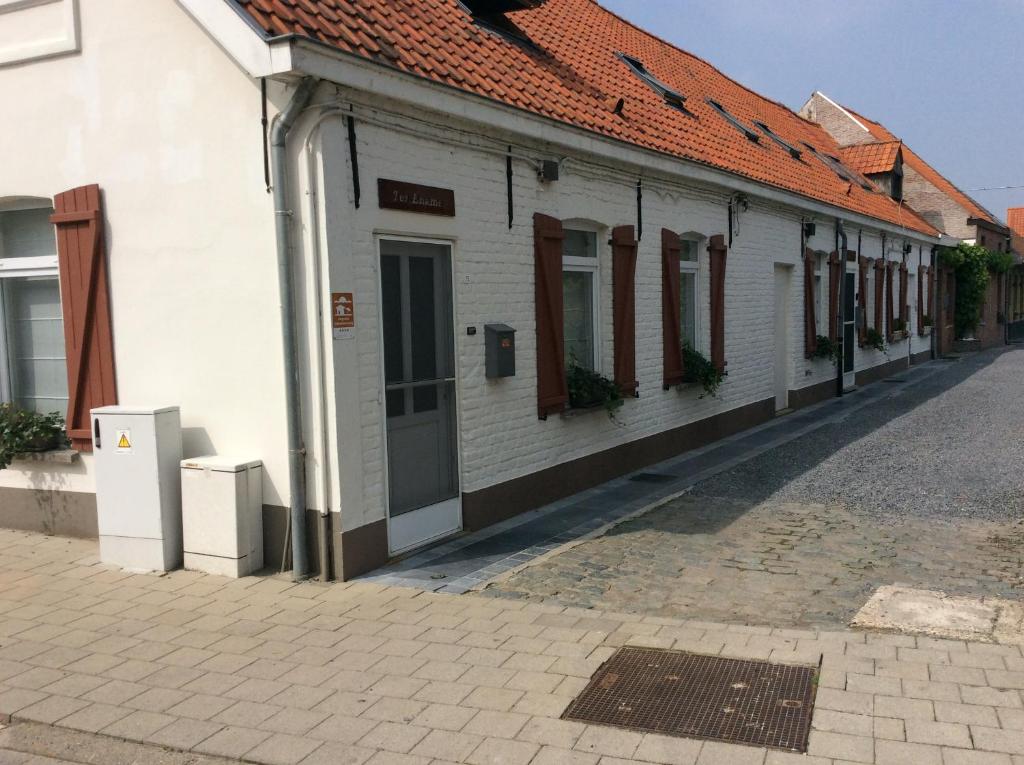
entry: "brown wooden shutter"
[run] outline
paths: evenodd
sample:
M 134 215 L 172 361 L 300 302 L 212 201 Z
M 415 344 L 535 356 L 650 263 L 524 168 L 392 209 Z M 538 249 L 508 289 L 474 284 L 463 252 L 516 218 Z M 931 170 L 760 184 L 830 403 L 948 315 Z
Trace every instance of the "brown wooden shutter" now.
M 680 260 L 682 245 L 679 235 L 669 229 L 662 229 L 662 300 L 663 344 L 663 385 L 665 389 L 682 383 L 685 377 L 682 350 L 680 304 Z
M 727 255 L 728 250 L 723 234 L 710 237 L 708 249 L 710 256 L 710 338 L 711 360 L 713 366 L 721 372 L 725 371 L 726 362 L 725 355 L 725 286 Z
M 634 226 L 617 226 L 612 232 L 613 307 L 614 379 L 624 397 L 634 395 L 637 389 L 635 351 L 635 277 L 638 247 Z
M 867 277 L 869 265 L 869 260 L 862 256 L 858 256 L 858 303 L 860 314 L 860 319 L 858 323 L 858 338 L 859 344 L 862 348 L 866 343 L 867 321 Z
M 815 308 L 815 268 L 817 256 L 809 247 L 804 254 L 804 282 L 805 342 L 805 358 L 812 358 L 817 350 L 817 318 Z
M 874 263 L 875 273 L 875 283 L 874 328 L 877 332 L 882 333 L 884 329 L 884 309 L 885 281 L 886 265 L 884 260 L 880 259 L 876 259 Z
M 919 336 L 923 336 L 925 331 L 924 322 L 925 309 L 924 302 L 924 283 L 927 278 L 927 266 L 921 266 L 918 271 L 917 280 L 917 309 L 916 314 L 917 328 Z
M 839 336 L 838 316 L 839 308 L 839 293 L 842 270 L 842 264 L 837 252 L 832 252 L 829 257 L 829 337 L 834 341 L 838 342 Z
M 908 268 L 905 262 L 900 264 L 899 269 L 899 316 L 903 324 L 905 331 L 909 331 L 908 294 Z
M 60 286 L 67 361 L 69 399 L 66 425 L 73 449 L 92 451 L 90 409 L 117 403 L 117 397 L 105 246 L 103 209 L 99 186 L 94 184 L 73 189 L 57 195 L 54 201 L 55 212 L 50 219 L 56 228 Z
M 893 328 L 894 316 L 893 274 L 897 266 L 897 263 L 890 263 L 885 272 L 886 276 L 885 297 L 886 321 L 885 335 L 887 343 L 892 343 L 894 336 L 894 332 Z
M 564 411 L 568 398 L 564 353 L 564 329 L 562 267 L 563 231 L 561 221 L 537 212 L 534 217 L 535 251 L 535 308 L 536 314 L 538 415 L 543 419 L 549 414 Z

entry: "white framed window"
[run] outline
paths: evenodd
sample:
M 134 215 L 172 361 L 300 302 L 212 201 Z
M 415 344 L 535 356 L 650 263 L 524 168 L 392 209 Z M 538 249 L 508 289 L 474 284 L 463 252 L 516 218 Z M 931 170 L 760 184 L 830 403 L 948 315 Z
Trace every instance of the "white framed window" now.
M 695 239 L 683 239 L 681 243 L 682 247 L 680 255 L 680 336 L 683 343 L 698 351 L 702 350 L 700 339 L 701 313 L 701 292 L 699 259 L 700 241 Z
M 828 321 L 827 310 L 825 309 L 826 301 L 823 300 L 823 289 L 825 282 L 823 273 L 826 269 L 825 261 L 827 257 L 823 254 L 816 252 L 815 259 L 814 284 L 814 312 L 817 330 L 817 335 L 827 335 L 827 325 Z
M 15 208 L 0 208 L 0 400 L 43 413 L 66 410 L 68 399 L 66 352 L 58 276 L 58 262 L 54 229 L 49 220 L 52 208 L 26 204 Z
M 600 272 L 597 231 L 566 227 L 564 231 L 562 264 L 565 355 L 566 366 L 573 362 L 587 369 L 595 370 L 599 368 L 599 335 L 600 317 L 599 306 L 600 284 Z

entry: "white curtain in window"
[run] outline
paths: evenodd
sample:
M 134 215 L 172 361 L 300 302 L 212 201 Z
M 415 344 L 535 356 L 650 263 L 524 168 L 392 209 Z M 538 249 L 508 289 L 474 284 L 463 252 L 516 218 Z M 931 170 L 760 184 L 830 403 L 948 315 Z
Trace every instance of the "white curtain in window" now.
M 21 407 L 41 412 L 65 411 L 68 399 L 65 345 L 58 281 L 56 277 L 25 277 L 0 280 L 3 292 L 4 324 L 6 332 L 11 399 Z

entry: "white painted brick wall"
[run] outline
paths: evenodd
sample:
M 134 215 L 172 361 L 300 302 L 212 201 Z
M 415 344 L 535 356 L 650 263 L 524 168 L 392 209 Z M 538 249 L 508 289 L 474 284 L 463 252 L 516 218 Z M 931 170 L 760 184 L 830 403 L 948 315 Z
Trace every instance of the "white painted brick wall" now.
M 717 398 L 700 398 L 696 387 L 662 391 L 661 280 L 661 228 L 727 235 L 727 193 L 694 188 L 668 190 L 652 181 L 645 184 L 643 222 L 636 278 L 636 360 L 640 398 L 627 401 L 613 422 L 601 411 L 566 419 L 555 415 L 542 422 L 536 415 L 533 212 L 542 212 L 563 220 L 580 219 L 600 224 L 600 365 L 606 376 L 612 373 L 612 306 L 609 234 L 614 225 L 636 224 L 635 178 L 618 177 L 569 161 L 559 182 L 541 185 L 528 163 L 516 160 L 514 182 L 515 218 L 511 231 L 506 223 L 505 159 L 364 123 L 357 127 L 363 202 L 359 211 L 351 209 L 351 183 L 345 183 L 345 197 L 325 200 L 329 209 L 344 205 L 350 212 L 338 216 L 338 229 L 329 234 L 331 265 L 345 259 L 352 267 L 344 283 L 332 281 L 332 290 L 356 292 L 358 339 L 334 342 L 334 366 L 358 365 L 358 384 L 338 388 L 338 406 L 359 406 L 360 434 L 338 431 L 341 461 L 358 460 L 362 494 L 343 508 L 343 525 L 350 529 L 385 516 L 384 461 L 375 232 L 452 240 L 462 491 L 473 491 L 774 396 L 773 264 L 792 264 L 790 335 L 792 389 L 832 379 L 832 365 L 803 359 L 803 295 L 799 212 L 752 199 L 729 252 L 726 285 L 726 354 L 729 374 Z M 455 190 L 457 216 L 450 219 L 377 209 L 376 182 L 380 176 L 444 187 Z M 517 376 L 491 382 L 484 377 L 484 323 L 503 322 L 517 329 Z M 703 351 L 707 352 L 708 256 L 702 245 L 701 263 Z M 818 233 L 808 246 L 830 252 L 834 247 L 832 223 L 819 221 Z M 345 157 L 346 173 L 348 148 L 340 138 L 324 149 Z M 859 352 L 857 368 L 886 361 Z M 468 326 L 478 327 L 475 337 L 465 334 Z M 827 303 L 827 271 L 822 299 Z

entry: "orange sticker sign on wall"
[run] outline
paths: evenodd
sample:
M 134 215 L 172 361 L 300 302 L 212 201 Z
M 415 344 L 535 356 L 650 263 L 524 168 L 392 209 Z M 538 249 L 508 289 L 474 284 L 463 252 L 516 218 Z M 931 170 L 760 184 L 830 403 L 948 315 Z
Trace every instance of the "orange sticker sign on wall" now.
M 355 324 L 354 301 L 353 292 L 334 292 L 331 300 L 332 308 L 332 329 L 335 340 L 353 336 Z

